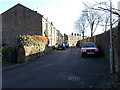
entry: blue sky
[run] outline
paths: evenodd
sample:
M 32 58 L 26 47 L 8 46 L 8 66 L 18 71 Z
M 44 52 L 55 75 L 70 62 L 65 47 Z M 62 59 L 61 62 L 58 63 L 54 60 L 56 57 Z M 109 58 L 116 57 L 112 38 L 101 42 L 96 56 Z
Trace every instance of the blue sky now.
M 48 21 L 51 22 L 53 22 L 54 26 L 59 30 L 60 30 L 62 34 L 65 33 L 69 35 L 70 34 L 75 31 L 73 27 L 74 22 L 76 21 L 80 14 L 82 9 L 83 9 L 83 7 L 82 0 L 5 0 L 0 0 L 0 13 L 2 13 L 15 5 L 19 3 L 35 11 L 36 11 L 41 14 L 44 15 L 45 18 L 48 17 Z M 83 0 L 84 1 L 89 1 L 87 2 L 91 3 L 91 1 L 99 1 L 97 0 Z M 114 0 L 113 3 L 117 3 L 118 0 Z M 90 34 L 89 30 L 87 33 L 88 37 Z M 99 0 L 102 1 L 104 0 Z

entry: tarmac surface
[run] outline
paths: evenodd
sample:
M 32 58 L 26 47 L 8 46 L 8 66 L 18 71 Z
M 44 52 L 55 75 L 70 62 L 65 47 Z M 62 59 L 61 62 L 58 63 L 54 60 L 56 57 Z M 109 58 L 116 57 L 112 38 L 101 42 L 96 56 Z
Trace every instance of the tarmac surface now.
M 69 48 L 65 50 L 57 50 L 49 54 L 39 58 L 36 60 L 28 63 L 22 64 L 16 64 L 3 66 L 3 88 L 111 88 L 111 76 L 109 70 L 109 61 L 107 60 L 103 57 L 86 57 L 82 58 L 81 55 L 80 50 L 77 48 Z

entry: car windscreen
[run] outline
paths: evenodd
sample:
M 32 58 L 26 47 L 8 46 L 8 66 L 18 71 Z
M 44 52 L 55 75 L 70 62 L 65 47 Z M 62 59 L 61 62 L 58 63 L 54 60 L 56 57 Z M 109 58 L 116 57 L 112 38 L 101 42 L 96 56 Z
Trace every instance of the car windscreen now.
M 59 44 L 58 46 L 63 46 L 63 44 Z
M 95 43 L 83 43 L 82 47 L 96 47 Z
M 69 44 L 66 42 L 64 42 L 64 44 Z

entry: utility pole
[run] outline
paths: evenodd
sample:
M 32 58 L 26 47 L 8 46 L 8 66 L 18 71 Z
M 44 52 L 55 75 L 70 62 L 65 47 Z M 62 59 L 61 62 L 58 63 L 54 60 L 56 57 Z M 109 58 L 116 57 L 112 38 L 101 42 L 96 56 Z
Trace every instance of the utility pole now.
M 110 72 L 112 75 L 113 71 L 113 48 L 112 35 L 112 0 L 110 0 L 110 50 L 109 55 L 110 55 L 109 59 L 110 63 Z

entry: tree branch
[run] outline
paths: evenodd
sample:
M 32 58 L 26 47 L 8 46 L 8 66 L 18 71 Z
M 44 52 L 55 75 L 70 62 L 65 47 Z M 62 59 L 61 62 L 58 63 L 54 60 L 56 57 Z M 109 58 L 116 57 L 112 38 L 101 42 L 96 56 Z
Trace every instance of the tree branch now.
M 97 7 L 107 11 L 112 12 L 114 14 L 119 16 L 120 18 L 120 14 L 115 11 L 115 12 L 108 9 L 103 8 L 101 7 Z

